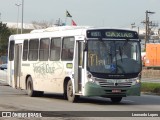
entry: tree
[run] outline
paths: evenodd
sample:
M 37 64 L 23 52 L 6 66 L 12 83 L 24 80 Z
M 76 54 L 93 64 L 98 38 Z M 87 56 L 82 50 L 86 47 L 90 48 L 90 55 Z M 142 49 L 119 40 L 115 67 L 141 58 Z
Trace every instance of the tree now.
M 7 54 L 8 44 L 9 37 L 12 33 L 12 29 L 11 31 L 7 26 L 7 24 L 2 24 L 4 23 L 0 22 L 0 57 L 2 55 L 6 55 Z

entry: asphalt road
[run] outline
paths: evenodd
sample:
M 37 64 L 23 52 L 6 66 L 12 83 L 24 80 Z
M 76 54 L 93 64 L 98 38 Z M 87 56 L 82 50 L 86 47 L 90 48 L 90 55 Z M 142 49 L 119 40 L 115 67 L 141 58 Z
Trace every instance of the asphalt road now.
M 123 100 L 118 104 L 114 104 L 107 98 L 94 97 L 90 98 L 86 97 L 81 97 L 78 103 L 71 103 L 63 99 L 63 97 L 61 94 L 45 93 L 44 96 L 40 97 L 31 97 L 27 96 L 26 91 L 12 88 L 5 83 L 7 77 L 6 76 L 6 71 L 0 71 L 0 112 L 7 111 L 19 111 L 17 112 L 26 111 L 52 111 L 51 115 L 54 115 L 58 117 L 40 118 L 33 118 L 36 120 L 49 119 L 68 120 L 72 119 L 73 120 L 81 119 L 80 120 L 88 119 L 86 120 L 102 120 L 106 119 L 113 120 L 130 120 L 128 119 L 135 120 L 135 119 L 142 120 L 149 120 L 151 119 L 158 120 L 160 116 L 160 96 L 152 95 L 147 95 L 143 94 L 139 97 L 134 97 L 134 96 L 123 98 Z M 124 114 L 126 114 L 127 111 L 131 111 L 135 112 L 137 111 L 148 112 L 152 111 L 157 112 L 158 110 L 159 116 L 154 118 L 148 117 L 126 117 L 114 117 L 116 116 L 120 116 Z M 107 114 L 106 111 L 116 111 L 108 114 L 112 116 L 113 117 L 103 117 L 104 113 Z M 88 116 L 86 117 L 74 117 L 75 115 L 74 111 L 82 111 L 81 113 L 76 116 Z M 28 120 L 31 118 L 11 118 L 11 120 L 23 119 L 24 120 Z M 57 111 L 71 111 L 71 113 L 65 113 L 63 112 L 57 113 Z M 1 118 L 0 116 L 0 120 L 10 120 L 10 118 Z M 90 114 L 90 111 L 99 111 L 97 112 L 91 112 Z M 102 113 L 103 118 L 102 116 L 98 113 Z M 83 111 L 89 111 L 84 113 Z M 119 113 L 114 113 L 117 111 Z M 96 114 L 98 114 L 97 117 L 96 116 L 95 118 Z M 69 114 L 69 117 L 65 117 L 68 116 Z M 131 114 L 130 112 L 129 115 Z
M 81 97 L 78 103 L 71 103 L 65 100 L 64 100 L 62 95 L 58 94 L 45 93 L 44 96 L 40 97 L 31 97 L 27 96 L 25 91 L 14 89 L 7 85 L 3 83 L 0 83 L 0 111 L 53 111 L 54 115 L 53 116 L 56 114 L 61 118 L 65 117 L 67 115 L 74 116 L 75 113 L 66 113 L 64 114 L 63 112 L 57 113 L 55 112 L 58 111 L 88 111 L 88 113 L 86 112 L 85 114 L 87 114 L 91 111 L 100 111 L 99 113 L 103 111 L 147 111 L 145 112 L 152 111 L 160 111 L 160 96 L 150 95 L 145 95 L 143 94 L 139 97 L 127 97 L 123 99 L 121 103 L 117 104 L 115 104 L 111 103 L 110 99 L 106 98 L 95 97 L 89 98 L 85 97 Z M 90 117 L 95 116 L 94 112 L 90 114 L 89 118 L 80 118 L 83 119 L 93 119 Z M 114 112 L 112 112 L 113 116 L 109 120 L 115 119 L 119 119 L 118 118 L 114 118 Z M 98 117 L 94 117 L 94 119 L 99 119 L 100 115 L 98 113 Z M 121 113 L 117 113 L 119 114 L 123 114 L 123 112 Z M 71 118 L 73 119 L 77 119 L 77 117 L 75 118 Z M 124 118 L 128 120 L 126 117 Z M 156 118 L 153 119 L 157 119 L 157 116 Z M 83 112 L 80 115 L 81 116 L 82 114 Z M 70 119 L 70 118 L 71 117 L 67 118 Z M 160 118 L 160 113 L 159 116 Z M 142 118 L 137 118 L 140 119 Z M 7 120 L 9 119 L 4 119 Z M 40 120 L 42 119 L 37 119 Z

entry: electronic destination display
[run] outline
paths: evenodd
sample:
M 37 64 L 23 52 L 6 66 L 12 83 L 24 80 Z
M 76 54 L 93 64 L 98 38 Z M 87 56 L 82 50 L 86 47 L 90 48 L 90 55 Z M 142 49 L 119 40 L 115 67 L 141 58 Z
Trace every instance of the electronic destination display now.
M 138 39 L 139 38 L 137 32 L 133 31 L 121 30 L 107 29 L 98 29 L 96 30 L 88 30 L 87 33 L 87 38 L 104 38 L 119 39 L 127 39 L 125 38 L 130 39 Z

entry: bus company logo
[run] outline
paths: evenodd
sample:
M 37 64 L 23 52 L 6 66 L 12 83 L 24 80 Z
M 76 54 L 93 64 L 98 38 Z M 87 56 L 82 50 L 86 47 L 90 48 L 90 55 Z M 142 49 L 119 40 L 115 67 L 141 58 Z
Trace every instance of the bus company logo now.
M 45 62 L 37 62 L 39 63 L 34 63 L 33 65 L 33 69 L 34 73 L 37 73 L 44 76 L 44 75 L 48 74 L 52 74 L 55 73 L 56 70 L 63 70 L 63 69 L 62 65 L 58 63 L 54 63 L 54 62 L 51 64 L 49 64 Z
M 35 63 L 33 64 L 34 70 L 35 73 L 39 73 L 45 75 L 47 73 L 54 73 L 55 69 L 54 66 L 50 66 L 49 64 L 45 63 L 37 62 L 39 63 Z
M 12 117 L 11 114 L 12 116 L 11 112 L 2 112 L 2 117 Z

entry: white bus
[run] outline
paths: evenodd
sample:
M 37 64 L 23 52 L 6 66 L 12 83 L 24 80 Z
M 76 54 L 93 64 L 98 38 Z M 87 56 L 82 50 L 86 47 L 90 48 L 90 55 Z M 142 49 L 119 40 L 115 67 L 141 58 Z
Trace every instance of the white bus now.
M 140 82 L 142 66 L 141 59 L 141 54 L 140 41 L 137 32 L 129 30 L 121 29 L 116 29 L 98 28 L 75 26 L 76 27 L 68 26 L 63 26 L 59 27 L 55 27 L 41 30 L 35 30 L 28 34 L 11 35 L 9 39 L 8 57 L 8 84 L 13 87 L 27 90 L 28 95 L 32 97 L 35 96 L 40 96 L 44 94 L 44 92 L 50 92 L 63 94 L 66 99 L 71 102 L 77 101 L 79 96 L 98 96 L 110 98 L 112 102 L 120 102 L 122 98 L 131 95 L 136 96 L 140 95 Z

